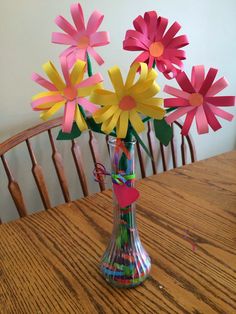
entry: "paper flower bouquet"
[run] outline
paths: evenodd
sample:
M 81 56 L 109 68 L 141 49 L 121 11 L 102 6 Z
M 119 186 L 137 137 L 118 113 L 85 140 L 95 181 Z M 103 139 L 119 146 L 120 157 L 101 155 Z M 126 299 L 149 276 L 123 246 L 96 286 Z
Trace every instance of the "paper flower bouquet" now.
M 110 41 L 109 34 L 104 31 L 98 31 L 104 16 L 97 11 L 93 12 L 88 21 L 86 27 L 82 7 L 77 3 L 71 5 L 71 14 L 74 25 L 61 16 L 57 17 L 55 21 L 63 32 L 52 33 L 52 42 L 63 45 L 68 47 L 60 54 L 62 76 L 51 62 L 47 62 L 43 67 L 48 79 L 34 73 L 32 79 L 46 90 L 34 96 L 32 100 L 32 109 L 41 112 L 40 118 L 47 120 L 60 110 L 64 109 L 64 120 L 57 139 L 63 140 L 72 139 L 81 135 L 87 129 L 97 132 L 110 135 L 109 148 L 112 169 L 108 172 L 102 164 L 97 164 L 94 170 L 95 180 L 102 181 L 106 175 L 111 177 L 114 195 L 114 223 L 112 237 L 101 261 L 100 268 L 103 275 L 108 282 L 118 287 L 133 287 L 138 285 L 146 279 L 150 271 L 151 264 L 149 256 L 141 244 L 137 229 L 135 217 L 135 202 L 140 195 L 135 188 L 134 150 L 135 142 L 139 142 L 147 153 L 149 153 L 139 134 L 145 130 L 145 122 L 152 120 L 158 141 L 162 141 L 164 135 L 165 140 L 163 144 L 167 146 L 173 135 L 171 124 L 182 116 L 186 115 L 182 130 L 182 135 L 187 135 L 195 117 L 198 134 L 209 132 L 209 126 L 215 131 L 221 128 L 218 117 L 231 121 L 234 116 L 218 107 L 235 106 L 235 96 L 217 96 L 228 84 L 225 78 L 220 78 L 216 80 L 217 70 L 211 67 L 207 73 L 202 65 L 193 67 L 190 79 L 183 69 L 183 61 L 186 57 L 185 51 L 181 49 L 189 43 L 186 35 L 177 35 L 181 27 L 176 21 L 168 28 L 168 19 L 157 15 L 155 11 L 147 12 L 142 16 L 138 16 L 133 22 L 134 29 L 127 30 L 123 43 L 123 49 L 130 51 L 138 51 L 139 54 L 130 67 L 127 77 L 123 77 L 118 65 L 108 70 L 109 77 L 113 86 L 113 90 L 104 90 L 102 74 L 92 74 L 91 56 L 100 66 L 104 63 L 103 59 L 96 51 L 96 47 L 107 45 Z M 163 88 L 164 92 L 174 97 L 164 99 L 156 97 L 160 90 L 157 81 L 158 73 L 163 74 L 167 80 L 175 79 L 180 88 L 175 88 L 167 85 Z M 164 132 L 169 134 L 165 136 Z

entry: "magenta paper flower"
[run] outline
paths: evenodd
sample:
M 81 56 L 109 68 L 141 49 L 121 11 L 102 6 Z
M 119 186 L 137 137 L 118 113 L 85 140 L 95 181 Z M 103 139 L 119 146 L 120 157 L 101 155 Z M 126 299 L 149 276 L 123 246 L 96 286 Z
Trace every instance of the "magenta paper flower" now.
M 169 114 L 165 120 L 170 124 L 182 116 L 186 114 L 186 118 L 183 126 L 182 133 L 183 135 L 187 135 L 191 126 L 192 122 L 195 116 L 198 134 L 208 133 L 209 131 L 208 124 L 215 132 L 222 127 L 216 117 L 217 116 L 229 121 L 233 120 L 233 115 L 220 109 L 221 106 L 226 107 L 235 105 L 235 96 L 215 96 L 228 85 L 227 80 L 223 77 L 219 79 L 214 83 L 218 70 L 211 67 L 206 76 L 205 73 L 204 66 L 200 65 L 192 68 L 191 82 L 188 78 L 185 72 L 181 72 L 176 78 L 177 81 L 182 90 L 169 86 L 164 87 L 165 92 L 176 97 L 176 98 L 164 99 L 164 107 L 177 108 L 173 113 Z
M 184 35 L 175 37 L 181 27 L 176 21 L 167 31 L 168 19 L 158 16 L 155 11 L 145 12 L 144 17 L 138 16 L 133 22 L 135 30 L 128 30 L 126 34 L 125 39 L 123 42 L 123 49 L 131 51 L 143 51 L 133 62 L 146 62 L 149 68 L 153 67 L 154 61 L 159 71 L 163 73 L 168 80 L 176 76 L 180 70 L 183 70 L 183 64 L 182 60 L 186 59 L 185 51 L 178 49 L 188 45 L 188 38 Z
M 52 42 L 58 44 L 69 45 L 71 46 L 62 52 L 61 56 L 66 56 L 68 59 L 69 68 L 71 68 L 78 59 L 86 61 L 86 53 L 90 54 L 96 61 L 100 65 L 104 63 L 104 61 L 99 54 L 95 51 L 94 47 L 103 46 L 109 44 L 110 40 L 108 32 L 103 31 L 97 32 L 98 29 L 103 20 L 104 16 L 100 12 L 96 11 L 93 12 L 89 19 L 86 28 L 85 24 L 83 12 L 81 5 L 79 3 L 71 4 L 70 11 L 71 9 L 71 15 L 75 25 L 75 27 L 70 24 L 63 16 L 59 16 L 55 19 L 55 23 L 66 33 L 62 33 L 54 32 L 52 35 Z

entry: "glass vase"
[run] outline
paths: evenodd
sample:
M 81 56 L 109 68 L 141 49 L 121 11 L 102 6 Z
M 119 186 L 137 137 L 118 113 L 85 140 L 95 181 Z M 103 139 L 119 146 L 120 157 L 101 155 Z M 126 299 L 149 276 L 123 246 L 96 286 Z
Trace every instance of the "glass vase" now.
M 150 258 L 143 247 L 139 237 L 136 221 L 136 207 L 135 200 L 138 193 L 134 186 L 135 182 L 135 141 L 131 141 L 127 142 L 114 139 L 109 139 L 109 148 L 111 163 L 111 174 L 113 190 L 113 228 L 112 235 L 107 248 L 102 258 L 100 266 L 101 271 L 107 282 L 117 287 L 124 288 L 129 288 L 137 286 L 145 280 L 150 272 L 151 264 Z M 122 201 L 132 203 L 129 205 L 121 206 Z

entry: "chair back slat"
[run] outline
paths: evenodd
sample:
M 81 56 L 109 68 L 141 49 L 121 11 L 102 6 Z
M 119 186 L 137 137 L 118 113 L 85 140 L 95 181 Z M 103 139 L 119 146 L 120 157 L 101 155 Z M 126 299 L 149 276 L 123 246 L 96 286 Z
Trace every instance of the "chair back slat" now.
M 173 168 L 176 168 L 177 166 L 176 150 L 174 141 L 175 131 L 173 126 L 173 122 L 171 125 L 173 132 L 173 137 L 170 143 L 171 150 L 172 160 Z
M 139 161 L 140 166 L 141 176 L 143 178 L 147 177 L 146 176 L 145 166 L 142 153 L 140 145 L 138 141 L 137 142 L 136 146 L 137 148 L 137 153 Z
M 8 188 L 16 207 L 20 217 L 24 217 L 27 216 L 27 212 L 25 203 L 22 192 L 21 191 L 19 185 L 15 179 L 14 178 L 11 172 L 7 162 L 3 154 L 1 157 L 3 165 L 7 175 L 8 179 Z
M 76 140 L 72 140 L 72 145 L 71 149 L 77 172 L 78 174 L 84 196 L 88 196 L 89 195 L 87 183 L 86 176 L 84 171 L 84 167 L 82 162 L 82 158 L 81 151 L 79 145 L 74 141 Z
M 94 164 L 94 168 L 97 163 L 101 163 L 100 152 L 99 154 L 98 144 L 97 140 L 92 131 L 89 130 L 89 145 L 93 161 Z M 105 190 L 105 185 L 103 181 L 102 181 L 97 182 L 99 183 L 100 190 L 103 191 Z
M 152 168 L 153 174 L 157 174 L 157 167 L 155 160 L 155 156 L 157 155 L 157 151 L 156 141 L 155 135 L 151 126 L 151 124 L 149 120 L 148 122 L 148 127 L 147 136 L 149 148 L 150 153 L 152 158 L 151 161 Z
M 186 157 L 185 142 L 183 134 L 181 137 L 181 150 L 182 164 L 185 165 L 186 165 Z
M 31 159 L 32 165 L 32 172 L 37 186 L 45 209 L 47 209 L 51 208 L 51 204 L 48 191 L 44 177 L 42 168 L 37 162 L 36 157 L 34 153 L 29 139 L 27 139 L 26 142 L 29 153 Z
M 160 145 L 161 156 L 163 168 L 164 171 L 167 171 L 167 166 L 165 153 L 164 148 L 164 146 L 161 142 Z
M 59 181 L 60 185 L 64 198 L 65 202 L 70 202 L 71 198 L 70 197 L 67 180 L 66 177 L 64 169 L 62 157 L 61 155 L 58 151 L 54 142 L 54 141 L 51 130 L 49 129 L 48 131 L 50 142 L 52 149 L 52 158 L 55 168 Z

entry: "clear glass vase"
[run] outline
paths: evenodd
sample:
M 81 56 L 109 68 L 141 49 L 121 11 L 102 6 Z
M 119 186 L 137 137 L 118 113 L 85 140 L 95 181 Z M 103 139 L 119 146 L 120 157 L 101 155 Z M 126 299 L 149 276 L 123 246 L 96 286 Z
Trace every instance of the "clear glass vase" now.
M 151 265 L 150 257 L 149 256 L 143 247 L 139 237 L 136 221 L 136 204 L 132 200 L 131 194 L 136 194 L 129 190 L 134 188 L 135 174 L 135 162 L 134 155 L 136 142 L 132 141 L 128 142 L 120 141 L 118 146 L 116 139 L 109 139 L 109 147 L 111 163 L 111 174 L 113 185 L 113 209 L 114 213 L 113 224 L 113 230 L 111 238 L 107 248 L 102 258 L 100 266 L 101 271 L 107 282 L 117 287 L 124 288 L 129 288 L 134 287 L 142 283 L 147 277 L 150 271 Z M 126 207 L 122 207 L 119 205 L 115 191 L 117 184 L 124 185 L 121 192 L 119 189 L 119 194 L 122 194 L 122 198 L 127 200 L 132 203 Z

